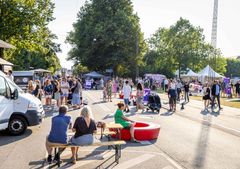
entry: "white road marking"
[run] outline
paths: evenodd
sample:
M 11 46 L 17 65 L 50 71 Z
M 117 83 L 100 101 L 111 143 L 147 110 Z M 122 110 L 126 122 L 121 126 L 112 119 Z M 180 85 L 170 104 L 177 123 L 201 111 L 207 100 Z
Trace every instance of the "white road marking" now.
M 161 155 L 167 159 L 168 161 L 169 162 L 178 169 L 184 169 L 178 164 L 176 163 L 178 162 L 176 162 L 171 158 L 167 155 L 163 153 Z
M 170 166 L 165 166 L 165 167 L 161 169 L 174 169 L 174 167 Z
M 99 155 L 92 156 L 87 158 L 83 160 L 77 161 L 78 162 L 74 165 L 70 164 L 62 167 L 59 168 L 61 169 L 66 169 L 64 168 L 71 169 L 76 169 L 87 164 L 95 162 L 101 160 L 103 160 L 110 157 L 115 153 L 109 151 L 107 152 L 105 152 Z M 102 158 L 100 159 L 99 157 L 101 156 Z
M 140 118 L 150 119 L 154 119 L 153 118 L 152 116 L 148 116 L 144 115 L 146 116 L 142 115 L 137 116 Z
M 138 165 L 138 164 L 148 160 L 154 157 L 155 157 L 155 155 L 149 154 L 146 154 L 142 155 L 136 158 L 131 159 L 120 164 L 113 168 L 116 169 L 127 169 L 132 167 Z

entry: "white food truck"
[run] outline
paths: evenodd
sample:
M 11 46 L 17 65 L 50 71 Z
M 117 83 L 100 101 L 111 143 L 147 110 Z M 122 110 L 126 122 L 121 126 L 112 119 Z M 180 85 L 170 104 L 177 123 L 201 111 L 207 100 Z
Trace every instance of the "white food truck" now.
M 37 98 L 30 94 L 24 92 L 12 81 L 1 71 L 0 72 L 0 130 L 4 130 L 7 129 L 11 135 L 20 135 L 24 133 L 27 128 L 27 126 L 32 126 L 40 124 L 45 114 L 41 101 Z

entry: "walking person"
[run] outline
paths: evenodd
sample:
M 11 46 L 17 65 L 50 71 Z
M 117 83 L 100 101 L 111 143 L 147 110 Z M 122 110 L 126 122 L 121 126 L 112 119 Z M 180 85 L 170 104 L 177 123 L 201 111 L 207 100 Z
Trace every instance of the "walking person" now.
M 174 81 L 170 80 L 168 92 L 169 104 L 170 110 L 168 111 L 172 111 L 175 112 L 176 110 L 176 102 L 177 96 L 176 85 Z
M 127 113 L 128 112 L 131 111 L 129 109 L 129 105 L 131 93 L 131 88 L 129 84 L 129 81 L 126 81 L 124 86 L 123 87 L 123 93 L 124 97 L 123 95 L 125 105 L 125 109 Z
M 210 95 L 210 91 L 211 93 L 210 88 L 208 83 L 205 83 L 203 89 L 203 93 L 204 107 L 204 111 L 208 111 L 208 107 L 210 103 L 211 98 Z
M 69 93 L 70 87 L 69 83 L 65 77 L 61 80 L 60 84 L 61 92 L 61 104 L 63 105 L 67 105 L 67 102 Z
M 184 94 L 185 102 L 189 102 L 189 83 L 187 82 L 185 82 L 184 87 Z
M 140 83 L 138 83 L 137 86 L 136 101 L 136 113 L 139 109 L 143 109 L 145 107 L 141 104 L 143 103 L 143 98 L 144 94 L 142 84 Z
M 72 102 L 73 108 L 79 109 L 80 107 L 80 102 L 81 104 L 80 97 L 81 87 L 80 80 L 76 79 L 75 78 L 73 82 L 72 95 Z
M 176 85 L 177 95 L 177 101 L 180 101 L 180 96 L 182 85 L 180 81 L 181 80 L 178 80 Z
M 213 84 L 211 89 L 212 99 L 212 107 L 211 105 L 212 111 L 214 106 L 215 101 L 216 97 L 217 99 L 219 110 L 219 112 L 222 108 L 220 104 L 220 90 L 221 88 L 219 84 L 218 85 L 218 81 L 214 80 L 214 84 Z
M 45 83 L 44 89 L 45 99 L 46 99 L 45 103 L 48 108 L 50 108 L 51 104 L 52 106 L 52 101 L 53 87 L 50 80 L 48 78 Z
M 109 101 L 112 102 L 112 84 L 111 80 L 109 80 L 106 86 L 107 91 L 107 95 L 108 103 Z
M 60 85 L 58 80 L 54 80 L 53 84 L 54 82 L 54 87 L 53 94 L 55 101 L 56 99 L 56 104 L 54 109 L 56 110 L 54 111 L 58 111 L 59 108 L 61 104 L 60 89 Z
M 239 98 L 240 96 L 240 80 L 234 85 L 235 87 L 236 97 Z

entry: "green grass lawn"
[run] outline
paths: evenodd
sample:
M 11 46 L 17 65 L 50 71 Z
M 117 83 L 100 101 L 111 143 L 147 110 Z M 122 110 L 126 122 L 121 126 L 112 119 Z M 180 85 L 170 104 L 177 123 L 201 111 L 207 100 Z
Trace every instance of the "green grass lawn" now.
M 229 100 L 229 98 L 221 98 L 220 103 L 221 101 L 221 105 L 232 107 L 236 108 L 240 108 L 240 102 L 230 102 L 226 100 Z M 202 101 L 202 96 L 190 96 L 191 99 L 196 100 Z

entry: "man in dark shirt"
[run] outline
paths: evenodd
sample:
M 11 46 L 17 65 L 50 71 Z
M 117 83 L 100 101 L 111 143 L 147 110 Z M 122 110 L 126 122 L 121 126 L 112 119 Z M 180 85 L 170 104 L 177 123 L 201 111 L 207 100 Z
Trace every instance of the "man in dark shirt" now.
M 236 97 L 240 97 L 240 81 L 239 81 L 235 84 L 236 96 Z
M 184 89 L 185 93 L 184 91 L 185 96 L 184 99 L 185 97 L 185 102 L 189 102 L 189 85 L 186 81 L 184 87 Z
M 67 136 L 67 131 L 69 128 L 70 130 L 72 126 L 71 117 L 66 115 L 67 111 L 67 107 L 65 106 L 60 106 L 59 111 L 59 115 L 56 116 L 52 118 L 52 123 L 50 133 L 47 138 L 46 141 L 46 148 L 48 152 L 48 156 L 47 160 L 50 164 L 52 161 L 52 148 L 50 147 L 51 143 L 55 143 L 66 144 L 68 143 Z M 56 158 L 55 156 L 55 160 L 59 160 L 58 159 L 60 155 L 64 150 L 65 149 L 59 149 L 59 153 L 58 151 Z
M 177 97 L 176 99 L 177 95 L 177 91 L 174 89 L 169 89 L 168 92 L 169 101 L 170 111 L 171 111 L 175 112 L 176 110 L 176 101 Z

